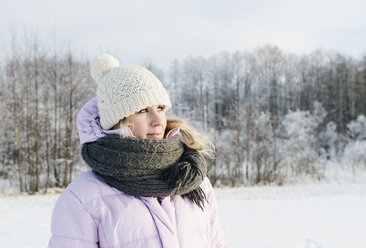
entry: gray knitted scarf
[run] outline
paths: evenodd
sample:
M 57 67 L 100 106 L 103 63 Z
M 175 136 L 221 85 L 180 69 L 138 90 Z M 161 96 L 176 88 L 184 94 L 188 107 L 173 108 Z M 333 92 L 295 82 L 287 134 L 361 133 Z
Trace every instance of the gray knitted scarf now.
M 205 160 L 197 150 L 190 148 L 181 141 L 179 135 L 176 135 L 171 138 L 162 140 L 142 139 L 131 137 L 126 137 L 122 138 L 118 135 L 108 135 L 94 142 L 83 144 L 81 152 L 82 157 L 92 170 L 108 184 L 127 194 L 138 196 L 169 196 L 180 195 L 188 198 L 202 208 L 204 203 L 205 197 L 204 193 L 199 186 L 202 182 L 207 172 L 207 168 Z

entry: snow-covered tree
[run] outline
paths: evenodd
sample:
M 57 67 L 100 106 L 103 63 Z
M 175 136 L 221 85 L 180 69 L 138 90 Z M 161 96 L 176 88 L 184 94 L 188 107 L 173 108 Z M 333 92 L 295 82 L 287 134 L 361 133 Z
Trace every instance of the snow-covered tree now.
M 321 174 L 319 163 L 319 158 L 317 150 L 315 148 L 317 139 L 316 137 L 317 133 L 316 131 L 318 126 L 322 121 L 322 120 L 316 110 L 313 115 L 308 111 L 302 111 L 298 110 L 293 112 L 292 111 L 287 114 L 282 121 L 282 131 L 281 135 L 282 141 L 281 148 L 281 154 L 283 158 L 281 165 L 287 172 L 297 176 L 306 175 L 320 176 Z
M 356 120 L 352 121 L 347 125 L 349 138 L 349 142 L 345 147 L 343 157 L 343 164 L 348 167 L 356 166 L 360 166 L 366 168 L 366 119 L 364 115 L 359 115 Z
M 366 140 L 366 117 L 362 114 L 358 116 L 356 120 L 352 121 L 348 124 L 347 123 L 348 133 L 351 139 L 356 140 Z

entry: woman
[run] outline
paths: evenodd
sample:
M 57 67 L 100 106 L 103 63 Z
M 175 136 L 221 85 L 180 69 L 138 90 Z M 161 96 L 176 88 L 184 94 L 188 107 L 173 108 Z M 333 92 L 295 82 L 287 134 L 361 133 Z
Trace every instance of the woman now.
M 91 67 L 91 75 L 97 83 L 97 97 L 91 100 L 80 110 L 77 119 L 83 159 L 92 169 L 73 181 L 59 198 L 53 211 L 51 228 L 52 236 L 49 242 L 49 247 L 119 247 L 149 248 L 166 247 L 172 248 L 185 247 L 227 247 L 218 221 L 217 208 L 213 189 L 206 175 L 207 167 L 203 155 L 209 155 L 209 141 L 180 120 L 166 120 L 165 112 L 171 105 L 169 97 L 161 83 L 150 71 L 138 66 L 120 66 L 118 61 L 108 54 L 103 54 L 96 59 Z

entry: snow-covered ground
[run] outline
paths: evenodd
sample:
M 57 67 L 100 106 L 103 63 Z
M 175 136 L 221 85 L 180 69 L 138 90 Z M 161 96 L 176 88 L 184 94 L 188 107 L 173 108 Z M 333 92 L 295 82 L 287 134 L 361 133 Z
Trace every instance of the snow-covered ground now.
M 290 186 L 282 187 L 260 187 L 216 190 L 220 209 L 220 216 L 223 228 L 230 247 L 253 248 L 366 248 L 366 184 L 333 185 L 325 185 Z
M 326 184 L 316 185 L 312 184 L 278 187 L 261 187 L 226 189 L 216 189 L 221 221 L 230 248 L 366 248 L 366 184 Z M 50 234 L 50 218 L 53 206 L 60 194 L 50 194 L 46 195 L 20 196 L 0 196 L 0 247 L 15 248 L 35 248 L 46 247 Z

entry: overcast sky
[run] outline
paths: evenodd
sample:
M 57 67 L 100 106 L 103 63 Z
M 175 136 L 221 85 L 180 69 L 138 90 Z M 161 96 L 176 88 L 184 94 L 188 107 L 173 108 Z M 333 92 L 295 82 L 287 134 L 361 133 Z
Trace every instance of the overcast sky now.
M 50 38 L 53 30 L 57 30 L 58 41 L 65 41 L 78 51 L 82 50 L 85 56 L 91 58 L 103 52 L 109 52 L 123 63 L 132 64 L 142 64 L 147 59 L 162 67 L 168 65 L 174 58 L 182 59 L 188 56 L 210 56 L 221 52 L 250 49 L 267 44 L 276 45 L 283 50 L 298 53 L 306 53 L 319 48 L 335 50 L 357 58 L 366 53 L 366 0 L 360 0 L 212 0 L 128 0 L 58 0 L 0 0 L 0 40 L 3 51 L 9 41 L 9 29 L 15 25 L 19 34 L 25 25 L 28 30 L 38 30 L 39 35 L 46 41 Z

